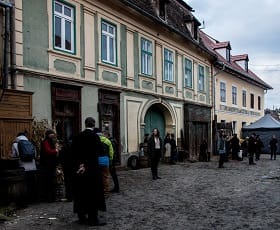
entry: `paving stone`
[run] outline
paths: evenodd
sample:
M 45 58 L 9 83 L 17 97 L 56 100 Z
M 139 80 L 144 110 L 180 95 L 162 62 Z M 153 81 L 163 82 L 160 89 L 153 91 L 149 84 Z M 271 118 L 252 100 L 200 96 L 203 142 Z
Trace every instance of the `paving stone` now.
M 280 229 L 280 160 L 271 161 L 269 155 L 261 155 L 261 160 L 257 161 L 255 165 L 248 165 L 247 157 L 242 161 L 229 161 L 224 164 L 225 168 L 218 168 L 218 157 L 213 157 L 210 162 L 181 162 L 174 165 L 160 164 L 159 169 L 159 175 L 162 179 L 152 180 L 150 168 L 145 168 L 134 170 L 126 170 L 118 171 L 121 191 L 110 195 L 107 201 L 107 212 L 100 212 L 101 218 L 106 220 L 107 224 L 99 229 L 139 230 L 152 229 L 189 230 L 212 229 L 219 230 L 248 229 Z M 27 230 L 38 229 L 95 229 L 86 226 L 82 226 L 77 223 L 77 218 L 72 211 L 73 206 L 72 202 L 57 202 L 55 203 L 43 203 L 35 204 L 17 212 L 17 217 L 0 225 L 0 229 L 10 230 L 15 229 Z

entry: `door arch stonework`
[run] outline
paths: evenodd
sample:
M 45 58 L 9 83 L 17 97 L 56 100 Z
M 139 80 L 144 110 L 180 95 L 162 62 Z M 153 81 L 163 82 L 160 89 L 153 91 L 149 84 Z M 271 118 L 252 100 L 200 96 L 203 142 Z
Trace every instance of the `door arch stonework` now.
M 141 140 L 142 141 L 144 137 L 146 124 L 145 123 L 145 117 L 150 109 L 154 107 L 161 111 L 163 116 L 165 120 L 165 133 L 162 133 L 161 135 L 163 139 L 164 137 L 166 132 L 171 132 L 175 133 L 175 128 L 176 118 L 175 113 L 171 105 L 167 102 L 160 99 L 155 99 L 157 100 L 151 100 L 147 102 L 144 106 L 140 115 L 140 122 L 141 128 L 140 132 Z

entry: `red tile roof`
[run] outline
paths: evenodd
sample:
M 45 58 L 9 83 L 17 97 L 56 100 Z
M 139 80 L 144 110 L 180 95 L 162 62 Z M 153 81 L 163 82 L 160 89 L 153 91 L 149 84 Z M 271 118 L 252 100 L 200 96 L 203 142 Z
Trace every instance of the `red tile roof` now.
M 225 70 L 225 71 L 229 71 L 231 73 L 235 76 L 240 78 L 244 80 L 250 81 L 250 83 L 254 82 L 253 83 L 265 89 L 273 89 L 272 87 L 265 82 L 253 72 L 249 69 L 248 68 L 248 72 L 236 63 L 236 61 L 243 60 L 249 60 L 247 54 L 232 56 L 231 55 L 230 61 L 227 61 L 222 55 L 217 52 L 215 47 L 227 47 L 229 46 L 225 46 L 231 44 L 228 42 L 220 42 L 200 30 L 200 36 L 202 43 L 204 43 L 205 47 L 214 52 L 217 57 L 217 62 L 214 64 L 217 68 L 224 64 Z M 221 44 L 220 46 L 216 44 Z
M 244 55 L 239 55 L 231 56 L 231 60 L 233 61 L 248 60 L 249 60 L 248 55 L 249 54 L 242 54 Z
M 213 44 L 213 49 L 226 48 L 227 48 L 231 49 L 230 42 L 228 41 L 224 42 L 220 42 L 216 43 Z

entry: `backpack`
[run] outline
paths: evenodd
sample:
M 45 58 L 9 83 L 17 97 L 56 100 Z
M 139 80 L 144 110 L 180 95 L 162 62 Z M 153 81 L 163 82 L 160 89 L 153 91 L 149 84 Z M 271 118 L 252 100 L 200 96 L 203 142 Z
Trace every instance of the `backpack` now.
M 30 141 L 26 140 L 20 140 L 18 143 L 18 147 L 19 157 L 21 161 L 29 162 L 35 159 L 35 148 L 33 144 Z

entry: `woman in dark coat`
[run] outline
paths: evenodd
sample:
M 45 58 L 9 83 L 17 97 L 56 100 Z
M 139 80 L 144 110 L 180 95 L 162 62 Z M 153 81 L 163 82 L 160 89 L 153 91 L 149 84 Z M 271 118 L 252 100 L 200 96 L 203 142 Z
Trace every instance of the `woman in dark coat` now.
M 74 204 L 74 212 L 78 214 L 79 222 L 83 224 L 88 220 L 89 225 L 104 225 L 105 223 L 100 222 L 98 218 L 98 210 L 106 211 L 106 207 L 104 194 L 102 180 L 102 174 L 98 164 L 98 155 L 102 150 L 102 145 L 99 137 L 93 130 L 95 124 L 95 120 L 89 116 L 85 121 L 86 129 L 73 139 L 72 145 L 74 165 L 75 176 L 74 181 L 74 192 L 73 196 Z
M 57 162 L 58 150 L 56 144 L 57 142 L 55 132 L 52 130 L 48 129 L 45 134 L 45 138 L 42 142 L 41 144 L 40 163 L 40 170 L 42 178 L 42 196 L 43 200 L 45 200 L 49 202 L 54 202 L 56 198 L 56 170 Z
M 161 179 L 158 175 L 158 166 L 160 159 L 162 155 L 162 151 L 163 143 L 161 137 L 160 139 L 160 134 L 158 129 L 156 128 L 154 128 L 151 137 L 149 138 L 148 145 L 148 150 L 151 160 L 151 164 L 152 178 L 153 180 L 160 179 Z

